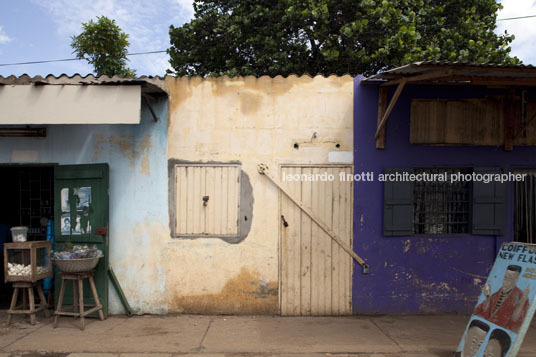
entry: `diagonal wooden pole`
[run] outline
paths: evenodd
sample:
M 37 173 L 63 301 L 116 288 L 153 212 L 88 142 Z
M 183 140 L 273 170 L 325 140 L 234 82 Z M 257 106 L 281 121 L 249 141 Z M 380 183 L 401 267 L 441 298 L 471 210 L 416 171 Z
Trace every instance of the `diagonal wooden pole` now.
M 333 231 L 307 206 L 300 200 L 294 197 L 282 184 L 277 178 L 271 175 L 266 165 L 260 164 L 258 168 L 259 173 L 266 176 L 292 201 L 305 213 L 323 230 L 362 267 L 365 274 L 369 274 L 369 265 L 359 256 L 354 252 L 352 248 L 348 245 Z
M 126 297 L 112 268 L 110 264 L 108 267 L 108 274 L 111 279 L 112 284 L 115 288 L 126 311 L 128 316 L 132 316 L 133 313 L 131 308 Z M 99 314 L 101 313 L 100 311 Z
M 385 125 L 388 118 L 398 99 L 403 89 L 407 82 L 407 78 L 403 78 L 400 83 L 399 83 L 391 100 L 381 120 L 378 124 L 377 130 L 375 134 L 375 139 L 379 139 L 378 138 L 382 129 Z

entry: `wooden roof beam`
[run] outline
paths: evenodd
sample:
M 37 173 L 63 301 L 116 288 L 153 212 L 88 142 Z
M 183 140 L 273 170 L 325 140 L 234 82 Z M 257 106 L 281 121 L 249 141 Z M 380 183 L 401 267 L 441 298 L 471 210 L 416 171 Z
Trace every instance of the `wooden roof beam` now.
M 377 123 L 380 124 L 386 111 L 388 104 L 388 94 L 389 88 L 384 86 L 385 87 L 379 86 L 378 108 Z M 376 149 L 385 149 L 385 125 L 380 130 L 379 135 L 376 141 Z
M 426 73 L 414 76 L 404 77 L 388 81 L 380 85 L 383 86 L 387 86 L 391 85 L 400 84 L 402 81 L 411 82 L 429 80 L 433 80 L 446 77 L 454 75 L 452 71 L 437 70 L 439 71 L 435 71 Z

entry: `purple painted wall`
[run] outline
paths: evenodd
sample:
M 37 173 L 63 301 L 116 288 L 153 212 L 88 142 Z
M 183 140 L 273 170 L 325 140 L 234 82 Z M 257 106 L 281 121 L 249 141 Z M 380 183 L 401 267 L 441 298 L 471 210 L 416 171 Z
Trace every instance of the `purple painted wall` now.
M 354 312 L 366 314 L 385 313 L 420 313 L 471 312 L 495 258 L 497 249 L 502 242 L 513 239 L 513 184 L 508 185 L 507 236 L 434 235 L 398 237 L 383 237 L 383 182 L 377 181 L 377 175 L 386 168 L 417 167 L 536 167 L 536 147 L 515 147 L 513 151 L 507 153 L 502 147 L 440 146 L 411 146 L 409 142 L 410 98 L 479 98 L 492 92 L 481 87 L 458 87 L 406 86 L 387 122 L 385 150 L 376 150 L 374 136 L 377 125 L 378 85 L 361 84 L 362 76 L 355 79 L 354 128 L 354 149 L 355 173 L 374 171 L 376 180 L 372 182 L 355 182 L 354 250 L 370 264 L 370 274 L 364 275 L 360 267 L 356 266 L 354 271 L 353 300 Z

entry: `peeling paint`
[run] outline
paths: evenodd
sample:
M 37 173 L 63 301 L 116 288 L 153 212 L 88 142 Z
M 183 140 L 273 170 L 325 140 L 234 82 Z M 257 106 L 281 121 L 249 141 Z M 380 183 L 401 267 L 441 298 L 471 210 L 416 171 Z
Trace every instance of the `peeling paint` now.
M 202 83 L 202 78 L 198 77 L 185 77 L 175 78 L 172 80 L 168 77 L 165 81 L 164 85 L 167 92 L 172 96 L 172 100 L 169 101 L 168 110 L 168 117 L 171 118 L 171 115 L 176 111 L 180 104 L 189 98 L 192 94 L 192 89 L 198 85 Z M 168 128 L 171 123 L 172 122 L 168 121 Z
M 483 279 L 487 279 L 487 276 L 476 274 L 471 273 L 463 271 L 459 269 L 453 268 L 455 267 L 450 267 L 451 270 L 473 277 Z
M 264 280 L 258 272 L 251 272 L 247 268 L 243 267 L 237 276 L 228 280 L 221 291 L 215 294 L 196 295 L 182 296 L 179 291 L 176 295 L 171 297 L 169 303 L 169 311 L 184 313 L 215 314 L 234 314 L 238 315 L 249 314 L 274 314 L 278 313 L 278 286 L 277 282 Z
M 140 154 L 136 149 L 135 151 L 135 146 L 133 142 L 135 137 L 131 135 L 121 135 L 119 139 L 114 136 L 109 136 L 109 142 L 110 146 L 117 146 L 124 157 L 129 160 L 128 164 L 131 168 L 135 166 L 135 160 L 139 159 Z
M 94 149 L 94 153 L 92 158 L 92 162 L 97 162 L 101 156 L 102 152 L 104 149 L 105 136 L 101 134 L 96 134 L 98 135 L 95 135 Z
M 114 249 L 110 262 L 130 303 L 137 313 L 167 313 L 166 274 L 168 261 L 167 254 L 164 244 L 169 234 L 168 228 L 160 222 L 153 222 L 146 218 L 146 220 L 125 231 L 124 237 L 128 239 L 128 244 L 123 244 L 120 251 Z
M 145 135 L 141 144 L 140 147 L 142 153 L 141 168 L 141 172 L 149 177 L 150 173 L 150 166 L 149 155 L 152 148 L 151 134 L 146 134 L 148 135 Z
M 257 94 L 247 93 L 238 93 L 240 96 L 240 105 L 241 111 L 244 115 L 248 115 L 253 114 L 257 111 L 259 106 L 259 102 L 263 99 L 262 98 L 261 96 Z
M 140 160 L 141 172 L 147 176 L 150 176 L 150 155 L 152 147 L 152 139 L 151 134 L 145 134 L 141 140 L 132 135 L 109 136 L 107 140 L 105 139 L 104 135 L 97 135 L 95 143 L 95 153 L 93 159 L 94 163 L 98 160 L 103 151 L 106 140 L 111 149 L 118 148 L 122 156 L 128 160 L 128 166 L 132 168 L 136 168 L 136 163 Z
M 418 252 L 418 253 L 422 255 L 427 253 L 428 252 L 428 248 L 427 247 L 423 245 L 424 246 L 419 247 Z
M 403 252 L 406 253 L 410 250 L 411 246 L 411 239 L 410 241 L 409 239 L 405 241 L 404 244 Z

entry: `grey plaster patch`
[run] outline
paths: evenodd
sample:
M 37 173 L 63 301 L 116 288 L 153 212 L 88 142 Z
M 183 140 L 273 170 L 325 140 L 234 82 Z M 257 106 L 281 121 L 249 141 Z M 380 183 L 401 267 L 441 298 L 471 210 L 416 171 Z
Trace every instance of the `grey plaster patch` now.
M 238 243 L 245 239 L 250 232 L 253 218 L 253 209 L 254 199 L 252 186 L 250 182 L 249 177 L 242 169 L 240 179 L 241 183 L 240 188 L 240 210 L 239 217 L 240 231 L 240 235 L 235 242 L 228 241 L 231 243 Z
M 175 203 L 176 191 L 175 166 L 179 164 L 212 165 L 229 165 L 229 164 L 242 166 L 240 161 L 229 161 L 225 162 L 217 161 L 191 161 L 175 159 L 168 159 L 168 209 L 170 218 L 169 223 L 171 235 L 172 238 L 185 239 L 212 238 L 218 238 L 229 243 L 234 244 L 242 242 L 250 232 L 253 218 L 253 203 L 254 205 L 253 189 L 248 175 L 241 169 L 240 172 L 240 202 L 238 222 L 239 226 L 239 235 L 233 236 L 201 235 L 181 235 L 175 232 L 176 212 L 176 201 Z

